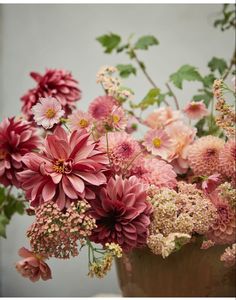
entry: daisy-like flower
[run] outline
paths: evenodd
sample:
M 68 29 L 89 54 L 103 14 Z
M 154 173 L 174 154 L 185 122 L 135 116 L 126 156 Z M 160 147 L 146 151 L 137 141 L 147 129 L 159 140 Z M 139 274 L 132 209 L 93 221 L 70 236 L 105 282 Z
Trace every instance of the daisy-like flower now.
M 108 123 L 109 126 L 114 129 L 125 129 L 127 123 L 124 110 L 123 108 L 118 106 L 114 106 L 111 112 L 111 114 Z
M 115 99 L 113 97 L 109 96 L 100 96 L 93 100 L 89 106 L 88 111 L 91 116 L 96 120 L 103 120 L 107 118 L 111 113 L 113 108 L 113 106 L 117 104 Z
M 144 122 L 147 126 L 153 129 L 161 128 L 174 122 L 181 119 L 181 115 L 180 111 L 175 111 L 170 107 L 163 107 L 156 110 L 150 114 L 148 116 Z
M 172 145 L 172 143 L 169 136 L 164 130 L 160 129 L 153 129 L 148 131 L 144 137 L 144 141 L 143 144 L 147 149 L 150 152 L 154 155 L 156 155 L 166 160 L 169 156 L 171 151 Z
M 39 138 L 35 127 L 33 127 L 31 123 L 21 120 L 17 120 L 13 118 L 5 118 L 0 124 L 0 182 L 5 186 L 13 185 L 19 188 L 19 183 L 16 176 L 17 172 L 22 171 L 23 169 L 22 159 L 25 154 L 31 152 L 39 147 L 41 143 Z
M 90 130 L 93 125 L 93 118 L 86 112 L 80 111 L 82 110 L 78 110 L 74 112 L 68 117 L 68 124 L 70 128 L 72 131 L 77 130 L 85 129 L 88 131 Z
M 52 278 L 51 273 L 51 271 L 49 267 L 45 262 L 46 257 L 42 256 L 43 255 L 36 254 L 29 250 L 23 247 L 19 249 L 18 253 L 23 259 L 16 264 L 16 268 L 19 273 L 24 277 L 28 278 L 33 282 L 37 282 L 40 278 L 45 281 L 50 279 Z
M 75 131 L 68 137 L 66 133 L 62 128 L 58 126 L 52 135 L 47 136 L 45 142 L 45 148 L 43 153 L 28 153 L 22 159 L 26 169 L 18 174 L 18 180 L 22 183 L 21 187 L 26 192 L 26 196 L 32 206 L 36 207 L 50 200 L 56 202 L 61 211 L 64 207 L 69 207 L 71 202 L 77 201 L 79 199 L 88 199 L 95 198 L 93 188 L 106 183 L 106 178 L 103 172 L 106 168 L 108 162 L 107 157 L 99 148 L 99 143 L 92 140 L 86 131 Z
M 92 241 L 106 245 L 106 243 L 115 243 L 119 245 L 126 253 L 134 248 L 145 246 L 148 232 L 148 227 L 150 223 L 150 215 L 152 211 L 151 204 L 146 199 L 146 194 L 144 185 L 134 176 L 133 176 L 128 179 L 122 179 L 122 177 L 115 176 L 117 178 L 110 178 L 106 187 L 102 188 L 96 199 L 90 202 L 91 206 L 91 216 L 95 218 L 97 227 L 93 231 L 91 238 Z
M 183 110 L 183 111 L 187 116 L 190 119 L 201 119 L 203 117 L 208 115 L 208 111 L 206 107 L 206 106 L 203 101 L 199 101 L 197 102 L 193 101 L 188 104 L 187 105 Z
M 64 112 L 61 105 L 55 98 L 51 97 L 46 97 L 48 98 L 39 98 L 39 102 L 31 108 L 34 116 L 34 119 L 37 124 L 42 126 L 46 129 L 49 129 L 60 122 L 60 118 L 64 115 Z
M 215 173 L 220 173 L 220 164 L 219 155 L 224 145 L 224 141 L 218 137 L 212 136 L 206 136 L 200 138 L 193 143 L 188 149 L 188 159 L 190 166 L 193 171 L 195 175 L 211 175 Z
M 233 183 L 236 184 L 236 143 L 234 139 L 229 139 L 231 140 L 228 140 L 224 147 L 221 151 L 219 155 L 219 157 L 221 173 L 231 180 L 232 180 Z

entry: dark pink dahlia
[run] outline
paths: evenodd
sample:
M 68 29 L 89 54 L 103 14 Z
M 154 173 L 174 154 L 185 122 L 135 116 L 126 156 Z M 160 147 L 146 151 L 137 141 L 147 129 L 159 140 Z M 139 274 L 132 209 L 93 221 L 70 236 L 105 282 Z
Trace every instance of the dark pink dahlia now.
M 33 116 L 31 109 L 38 101 L 40 97 L 48 97 L 50 96 L 55 98 L 59 101 L 62 107 L 65 112 L 68 116 L 75 107 L 75 102 L 81 98 L 81 92 L 78 86 L 78 82 L 72 77 L 71 73 L 64 70 L 48 69 L 44 75 L 34 72 L 30 73 L 31 77 L 36 81 L 37 85 L 35 88 L 29 90 L 26 94 L 21 97 L 21 101 L 23 102 L 22 111 L 25 116 L 31 121 Z
M 143 185 L 134 175 L 128 179 L 123 179 L 117 176 L 114 178 L 110 178 L 106 187 L 102 188 L 97 198 L 90 203 L 92 207 L 91 214 L 96 220 L 97 227 L 93 230 L 91 238 L 94 242 L 104 244 L 114 242 L 119 244 L 123 250 L 127 252 L 134 248 L 143 246 L 145 245 L 148 232 L 148 227 L 150 223 L 150 215 L 152 211 L 151 204 L 146 199 L 146 193 Z
M 36 149 L 40 146 L 40 140 L 36 132 L 36 130 L 31 123 L 21 120 L 17 120 L 13 118 L 5 118 L 0 124 L 0 182 L 5 186 L 13 185 L 19 188 L 19 183 L 16 177 L 16 173 L 23 170 L 22 157 L 27 153 L 29 153 Z

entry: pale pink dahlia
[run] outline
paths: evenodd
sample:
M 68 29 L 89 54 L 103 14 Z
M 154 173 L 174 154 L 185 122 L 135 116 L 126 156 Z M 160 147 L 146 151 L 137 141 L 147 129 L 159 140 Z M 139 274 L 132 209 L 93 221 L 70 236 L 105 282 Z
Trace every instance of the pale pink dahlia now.
M 199 101 L 197 102 L 193 101 L 188 104 L 187 105 L 183 110 L 185 114 L 186 114 L 189 119 L 199 119 L 203 117 L 208 115 L 208 111 L 206 107 L 206 106 L 203 101 Z
M 50 279 L 52 278 L 51 273 L 49 266 L 43 261 L 47 258 L 40 255 L 34 253 L 23 247 L 19 249 L 18 253 L 23 259 L 16 264 L 16 268 L 19 273 L 24 277 L 28 278 L 33 282 L 37 282 L 40 278 L 45 281 Z
M 103 120 L 107 118 L 110 115 L 113 108 L 113 106 L 117 104 L 116 100 L 113 97 L 109 96 L 102 96 L 98 97 L 91 102 L 88 109 L 89 114 L 95 119 L 98 120 Z
M 94 142 L 86 131 L 75 131 L 68 137 L 66 133 L 61 127 L 57 127 L 54 134 L 46 136 L 45 147 L 43 153 L 30 153 L 25 155 L 22 160 L 26 166 L 24 171 L 18 173 L 22 189 L 26 191 L 26 196 L 32 206 L 36 207 L 50 200 L 56 202 L 61 210 L 65 207 L 69 207 L 70 203 L 82 198 L 89 199 L 96 197 L 93 191 L 93 187 L 106 183 L 106 178 L 103 172 L 106 168 L 107 160 L 107 156 L 98 149 L 99 144 Z
M 40 97 L 48 97 L 50 96 L 56 98 L 60 103 L 67 116 L 75 107 L 75 102 L 81 98 L 81 92 L 78 87 L 78 82 L 72 77 L 71 73 L 64 70 L 58 70 L 48 69 L 44 75 L 34 72 L 30 73 L 31 77 L 35 80 L 37 84 L 36 87 L 28 91 L 25 95 L 21 97 L 21 101 L 23 102 L 22 111 L 25 116 L 30 120 L 32 120 L 33 115 L 31 110 L 32 106 L 36 104 Z
M 122 249 L 126 252 L 130 251 L 131 249 L 144 246 L 146 242 L 148 231 L 148 227 L 150 223 L 150 215 L 152 211 L 151 204 L 146 199 L 146 194 L 144 186 L 137 178 L 133 176 L 128 179 L 124 179 L 118 176 L 109 180 L 106 187 L 102 188 L 97 198 L 91 202 L 91 214 L 96 220 L 97 227 L 93 230 L 91 238 L 94 242 L 104 244 L 113 242 L 120 245 Z
M 42 125 L 45 129 L 49 129 L 60 122 L 60 118 L 64 115 L 64 112 L 60 103 L 54 98 L 49 96 L 50 97 L 44 98 L 39 98 L 39 102 L 37 104 L 32 107 L 32 110 L 34 117 L 35 122 L 39 125 Z
M 85 129 L 88 131 L 90 130 L 93 125 L 93 118 L 86 112 L 80 111 L 82 110 L 78 110 L 74 112 L 68 117 L 68 124 L 70 128 L 72 131 L 77 130 Z
M 231 140 L 228 140 L 224 147 L 220 152 L 219 157 L 221 173 L 227 177 L 235 183 L 236 183 L 236 143 L 234 139 L 229 139 Z
M 147 184 L 151 184 L 156 186 L 159 188 L 167 187 L 168 188 L 173 188 L 177 185 L 176 176 L 177 176 L 173 169 L 173 167 L 169 164 L 162 160 L 156 158 L 148 157 L 141 156 L 140 158 L 134 161 L 131 169 L 130 172 L 131 175 L 135 175 L 138 178 L 144 183 Z
M 170 154 L 172 147 L 172 143 L 168 134 L 162 129 L 152 129 L 147 132 L 144 137 L 144 141 L 143 144 L 147 149 L 150 152 L 154 155 L 161 157 L 163 159 L 167 160 Z
M 150 114 L 149 115 L 144 122 L 145 124 L 153 129 L 161 128 L 176 121 L 181 119 L 181 115 L 180 111 L 175 111 L 170 107 L 163 107 L 156 110 Z
M 13 185 L 19 188 L 19 183 L 16 177 L 16 173 L 23 170 L 22 158 L 25 154 L 37 149 L 40 145 L 40 140 L 37 134 L 36 130 L 31 123 L 25 121 L 19 120 L 12 118 L 5 118 L 0 124 L 0 181 L 4 186 Z
M 190 166 L 193 171 L 195 175 L 211 175 L 215 173 L 220 173 L 220 162 L 219 157 L 220 153 L 223 148 L 224 144 L 223 140 L 217 137 L 213 136 L 206 136 L 200 138 L 193 143 L 193 145 L 189 146 L 188 151 L 188 159 Z
M 125 175 L 132 163 L 138 156 L 141 152 L 141 148 L 136 140 L 128 134 L 124 132 L 110 132 L 105 136 L 101 137 L 101 146 L 104 152 L 108 150 L 108 155 L 112 170 L 116 174 L 123 174 Z

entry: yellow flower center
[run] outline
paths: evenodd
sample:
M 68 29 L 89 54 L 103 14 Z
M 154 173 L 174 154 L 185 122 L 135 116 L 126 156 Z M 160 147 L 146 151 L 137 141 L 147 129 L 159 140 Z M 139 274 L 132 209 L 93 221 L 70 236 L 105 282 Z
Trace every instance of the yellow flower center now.
M 53 166 L 53 170 L 58 173 L 64 173 L 65 171 L 64 159 L 58 159 Z
M 52 118 L 54 117 L 56 113 L 54 109 L 50 108 L 46 111 L 45 115 L 46 117 L 51 119 Z
M 88 127 L 89 123 L 86 119 L 81 119 L 79 122 L 79 126 L 82 128 L 84 128 Z
M 113 117 L 113 121 L 116 125 L 120 120 L 120 117 L 118 115 L 114 115 L 111 117 Z
M 4 160 L 6 158 L 7 152 L 5 150 L 1 149 L 0 150 L 0 160 Z
M 161 146 L 161 142 L 162 143 L 160 138 L 154 138 L 152 142 L 155 147 L 158 148 Z

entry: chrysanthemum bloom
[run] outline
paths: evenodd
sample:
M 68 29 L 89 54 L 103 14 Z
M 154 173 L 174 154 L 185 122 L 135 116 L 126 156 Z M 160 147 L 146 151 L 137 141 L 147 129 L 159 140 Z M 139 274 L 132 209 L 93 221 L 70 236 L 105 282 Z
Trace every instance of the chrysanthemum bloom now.
M 133 137 L 128 134 L 124 132 L 109 132 L 108 135 L 101 138 L 101 144 L 103 151 L 108 151 L 108 155 L 112 170 L 116 174 L 127 174 L 127 173 L 133 162 L 138 156 L 141 152 L 141 149 L 137 141 Z
M 231 246 L 233 247 L 228 247 L 226 248 L 224 253 L 221 255 L 220 260 L 224 263 L 226 267 L 231 267 L 235 265 L 236 261 L 236 243 L 235 243 Z
M 89 114 L 96 120 L 103 120 L 107 118 L 110 115 L 113 108 L 113 106 L 117 104 L 116 100 L 113 97 L 109 96 L 101 96 L 99 97 L 98 97 L 91 102 L 88 109 Z
M 86 112 L 80 111 L 82 110 L 76 110 L 78 111 L 74 111 L 69 117 L 68 115 L 68 124 L 70 128 L 72 131 L 77 130 L 85 129 L 88 131 L 90 130 L 93 125 L 93 118 Z
M 60 211 L 56 203 L 49 201 L 35 209 L 36 218 L 35 222 L 32 224 L 27 232 L 27 236 L 30 240 L 31 246 L 35 253 L 39 253 L 43 255 L 47 255 L 49 257 L 54 257 L 62 259 L 69 259 L 70 257 L 79 255 L 78 247 L 78 243 L 90 235 L 92 230 L 95 226 L 95 221 L 87 212 L 90 207 L 86 201 L 78 201 L 76 204 L 72 203 L 70 207 L 65 211 Z
M 131 168 L 130 173 L 132 175 L 134 175 L 140 179 L 143 183 L 148 184 L 152 184 L 159 188 L 166 187 L 173 188 L 177 185 L 176 176 L 177 176 L 173 169 L 173 167 L 169 164 L 164 161 L 157 158 L 148 157 L 142 156 L 140 156 L 140 158 L 134 161 Z
M 211 175 L 203 180 L 202 184 L 202 188 L 205 193 L 209 194 L 215 190 L 220 183 L 221 179 L 220 178 L 220 174 L 216 174 L 218 173 Z
M 236 143 L 234 139 L 230 139 L 225 145 L 223 149 L 221 150 L 219 155 L 220 167 L 221 173 L 231 180 L 232 182 L 236 184 Z
M 219 155 L 224 145 L 224 140 L 214 136 L 208 136 L 202 137 L 195 141 L 188 149 L 188 158 L 189 164 L 195 175 L 211 175 L 215 173 L 220 173 L 220 164 Z
M 124 110 L 122 107 L 117 106 L 113 106 L 113 108 L 109 117 L 108 123 L 107 125 L 111 127 L 113 129 L 125 129 L 127 122 Z
M 66 133 L 61 127 L 57 127 L 53 135 L 48 135 L 45 141 L 45 148 L 43 153 L 30 153 L 25 155 L 22 160 L 26 166 L 25 170 L 19 173 L 19 179 L 22 184 L 22 189 L 26 191 L 26 196 L 32 206 L 36 207 L 50 200 L 55 201 L 61 209 L 69 206 L 72 201 L 76 201 L 78 198 L 89 199 L 96 197 L 92 189 L 105 183 L 107 179 L 103 173 L 108 162 L 107 155 L 102 152 L 98 149 L 99 144 L 91 139 L 89 134 L 85 131 L 75 131 L 68 137 Z
M 35 122 L 39 125 L 42 125 L 45 129 L 49 129 L 60 122 L 60 118 L 64 115 L 64 112 L 60 103 L 55 98 L 48 96 L 50 97 L 44 98 L 39 98 L 39 102 L 35 105 L 32 108 L 32 110 L 34 117 Z
M 149 115 L 144 122 L 146 125 L 153 129 L 161 128 L 174 122 L 181 119 L 181 115 L 180 111 L 175 111 L 170 107 L 163 107 L 156 110 L 150 114 Z
M 147 149 L 150 152 L 154 155 L 161 157 L 161 158 L 166 160 L 169 156 L 171 152 L 172 147 L 172 143 L 168 134 L 162 129 L 152 129 L 147 132 L 144 137 L 144 141 L 143 144 Z
M 168 161 L 173 165 L 174 169 L 178 174 L 182 174 L 186 172 L 187 171 L 189 166 L 187 158 L 187 150 L 189 145 L 192 144 L 196 134 L 196 129 L 188 126 L 183 123 L 184 122 L 179 121 L 177 122 L 171 123 L 170 125 L 166 126 L 165 130 L 170 137 L 173 144 L 172 151 L 168 157 Z
M 113 242 L 119 244 L 124 251 L 127 252 L 134 248 L 140 247 L 145 245 L 148 231 L 148 227 L 150 223 L 150 215 L 152 211 L 151 204 L 147 202 L 145 188 L 136 177 L 132 176 L 128 179 L 122 179 L 122 176 L 114 178 L 110 178 L 105 188 L 102 188 L 97 198 L 90 202 L 92 207 L 91 214 L 96 220 L 97 228 L 94 229 L 91 238 L 94 242 L 104 244 Z
M 199 101 L 197 102 L 193 101 L 188 104 L 187 105 L 183 110 L 186 115 L 189 119 L 201 119 L 203 117 L 208 115 L 208 111 L 206 107 L 206 106 L 203 101 Z
M 217 211 L 217 217 L 215 221 L 211 227 L 209 233 L 208 231 L 207 237 L 213 241 L 217 244 L 227 244 L 234 243 L 236 240 L 236 217 L 235 210 L 231 208 L 229 204 L 226 200 L 222 198 L 219 191 L 217 190 L 216 190 L 210 194 L 210 198 L 215 207 Z
M 44 75 L 34 72 L 30 73 L 31 77 L 36 81 L 37 85 L 36 87 L 28 91 L 25 95 L 21 97 L 21 101 L 23 102 L 22 111 L 25 116 L 29 119 L 33 117 L 31 109 L 33 105 L 37 103 L 40 97 L 48 97 L 50 96 L 56 98 L 60 103 L 67 116 L 75 107 L 75 101 L 79 100 L 81 96 L 81 92 L 78 87 L 78 82 L 72 77 L 71 73 L 64 70 L 58 70 L 48 69 Z
M 28 278 L 33 282 L 37 282 L 40 278 L 45 281 L 50 279 L 52 278 L 51 273 L 51 271 L 49 267 L 45 262 L 46 257 L 36 254 L 31 251 L 27 250 L 27 249 L 23 247 L 19 249 L 18 253 L 23 259 L 16 264 L 16 268 L 19 273 L 24 277 Z
M 22 158 L 25 154 L 37 149 L 40 145 L 40 140 L 37 134 L 36 130 L 31 123 L 25 121 L 19 120 L 12 118 L 5 118 L 0 124 L 0 183 L 6 186 L 13 185 L 19 187 L 18 181 L 16 177 L 16 173 L 23 170 L 22 167 Z

